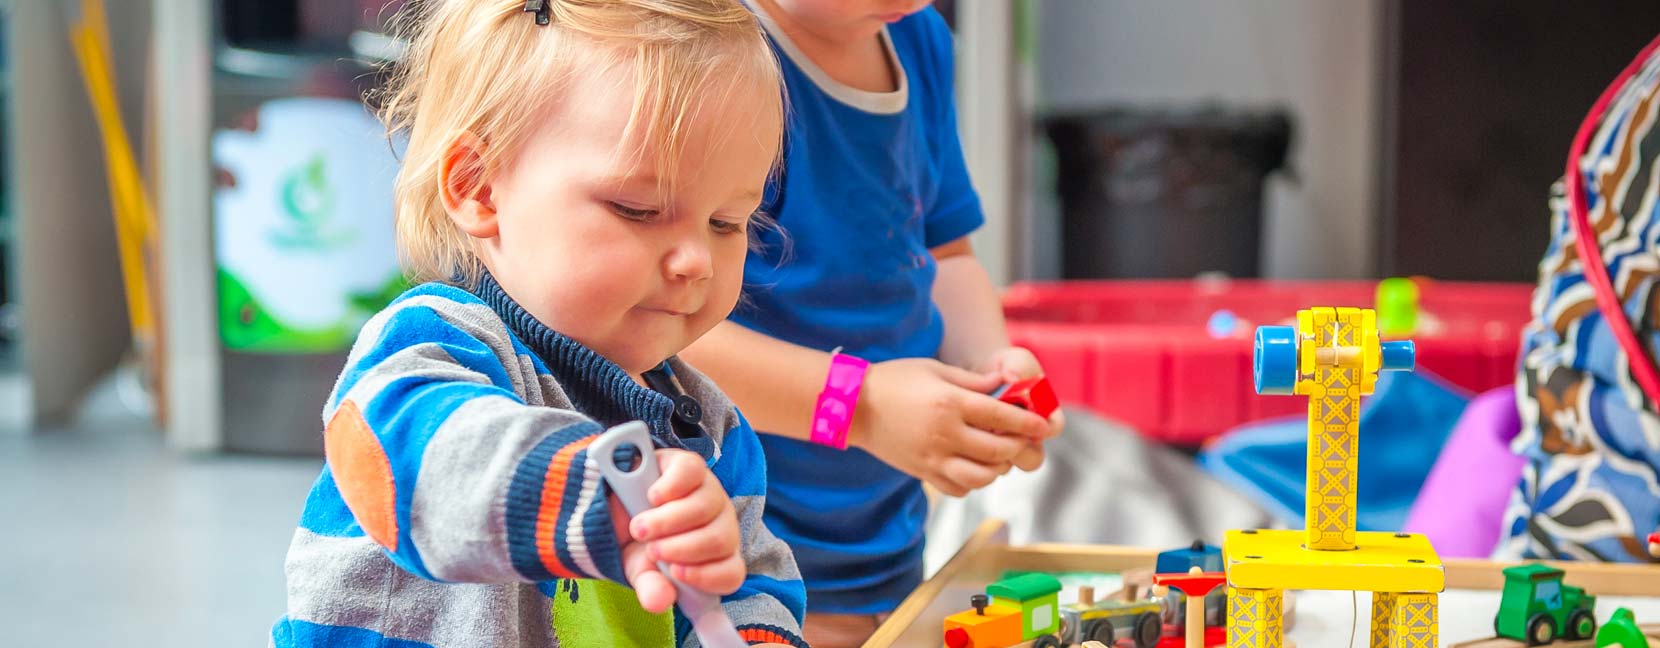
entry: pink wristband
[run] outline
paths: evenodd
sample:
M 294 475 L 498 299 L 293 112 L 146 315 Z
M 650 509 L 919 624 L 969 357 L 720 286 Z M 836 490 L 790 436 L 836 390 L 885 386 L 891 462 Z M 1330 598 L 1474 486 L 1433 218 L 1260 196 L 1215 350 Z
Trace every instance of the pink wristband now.
M 862 359 L 838 352 L 832 352 L 831 363 L 824 386 L 815 405 L 810 440 L 814 443 L 838 449 L 845 449 L 847 435 L 869 363 Z

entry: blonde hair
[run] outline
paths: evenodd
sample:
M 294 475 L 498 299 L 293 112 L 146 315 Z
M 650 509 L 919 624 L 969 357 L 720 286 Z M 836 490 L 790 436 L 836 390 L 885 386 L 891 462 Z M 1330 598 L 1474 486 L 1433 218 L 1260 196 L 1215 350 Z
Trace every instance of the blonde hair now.
M 445 148 L 459 133 L 470 132 L 485 143 L 479 177 L 488 177 L 510 165 L 579 67 L 632 69 L 634 101 L 623 142 L 639 142 L 638 154 L 652 154 L 664 191 L 671 191 L 692 114 L 712 88 L 734 92 L 734 79 L 752 79 L 777 88 L 779 124 L 783 116 L 782 77 L 755 16 L 736 0 L 546 0 L 550 25 L 539 25 L 522 0 L 413 0 L 396 19 L 394 30 L 409 42 L 405 57 L 394 66 L 380 112 L 390 134 L 408 133 L 409 141 L 393 192 L 399 257 L 410 280 L 475 282 L 484 270 L 469 236 L 456 227 L 444 209 L 440 191 Z

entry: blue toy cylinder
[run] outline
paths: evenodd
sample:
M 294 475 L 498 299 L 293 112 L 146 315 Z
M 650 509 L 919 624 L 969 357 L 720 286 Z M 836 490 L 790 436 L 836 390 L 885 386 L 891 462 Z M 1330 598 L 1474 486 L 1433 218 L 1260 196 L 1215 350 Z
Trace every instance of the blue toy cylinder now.
M 1415 365 L 1415 343 L 1409 340 L 1383 341 L 1380 346 L 1381 358 L 1381 371 L 1411 371 Z
M 1293 395 L 1298 373 L 1297 369 L 1296 328 L 1289 326 L 1259 326 L 1256 332 L 1253 357 L 1253 378 L 1256 392 L 1265 395 Z

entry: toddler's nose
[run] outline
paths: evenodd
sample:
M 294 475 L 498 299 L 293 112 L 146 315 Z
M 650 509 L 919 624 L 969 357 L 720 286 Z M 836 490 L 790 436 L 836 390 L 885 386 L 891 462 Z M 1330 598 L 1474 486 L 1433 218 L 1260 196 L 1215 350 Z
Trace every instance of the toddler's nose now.
M 712 254 L 707 243 L 700 241 L 684 241 L 672 247 L 665 260 L 665 273 L 674 280 L 695 281 L 711 278 L 713 270 Z

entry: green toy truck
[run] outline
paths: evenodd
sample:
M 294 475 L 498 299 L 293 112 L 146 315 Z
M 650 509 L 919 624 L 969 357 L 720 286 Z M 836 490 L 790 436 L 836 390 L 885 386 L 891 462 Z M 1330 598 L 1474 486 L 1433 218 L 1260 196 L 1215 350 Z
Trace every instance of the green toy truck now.
M 1528 646 L 1540 646 L 1549 644 L 1560 638 L 1579 640 L 1592 639 L 1596 630 L 1594 611 L 1595 597 L 1587 594 L 1583 589 L 1562 584 L 1564 571 L 1539 564 L 1528 564 L 1503 570 L 1505 581 L 1500 609 L 1495 619 L 1495 631 L 1498 636 L 1524 641 Z

